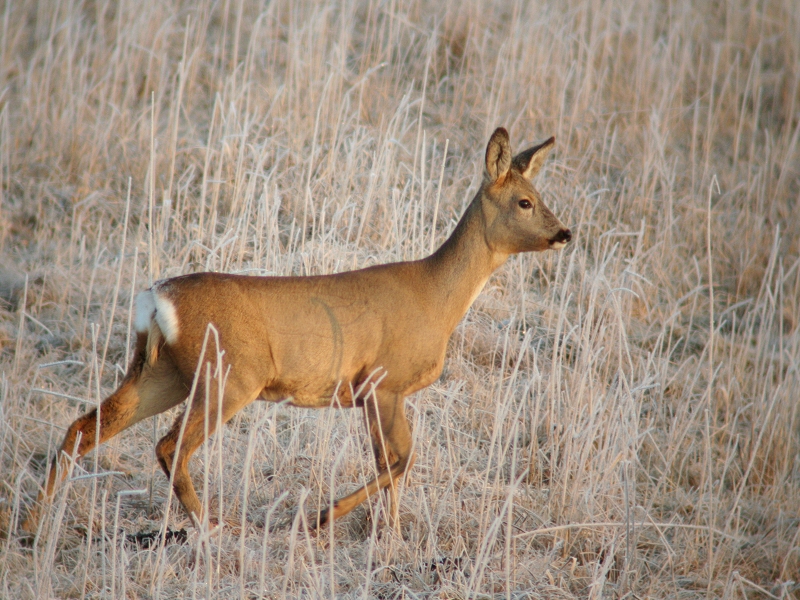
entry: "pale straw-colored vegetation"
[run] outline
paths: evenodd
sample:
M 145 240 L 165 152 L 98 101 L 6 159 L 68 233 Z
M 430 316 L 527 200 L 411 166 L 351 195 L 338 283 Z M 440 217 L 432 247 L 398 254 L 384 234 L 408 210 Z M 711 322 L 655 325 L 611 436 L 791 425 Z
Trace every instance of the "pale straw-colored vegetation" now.
M 487 1 L 199 2 L 6 0 L 0 16 L 0 598 L 321 597 L 654 597 L 791 598 L 800 594 L 800 32 L 800 4 L 792 0 L 733 0 L 716 3 L 577 0 L 539 4 Z M 445 238 L 478 185 L 486 140 L 497 125 L 508 126 L 516 149 L 555 134 L 557 149 L 536 182 L 548 205 L 573 230 L 574 240 L 564 251 L 514 257 L 493 277 L 453 336 L 443 377 L 407 403 L 419 457 L 401 496 L 402 537 L 381 526 L 384 505 L 377 499 L 316 535 L 303 525 L 326 502 L 372 476 L 373 467 L 359 410 L 310 411 L 257 402 L 196 453 L 191 471 L 210 509 L 242 524 L 214 533 L 190 529 L 187 542 L 142 549 L 126 541 L 129 534 L 189 526 L 153 459 L 153 447 L 176 413 L 140 423 L 76 465 L 44 515 L 35 545 L 21 544 L 16 528 L 41 485 L 46 462 L 70 422 L 116 387 L 129 355 L 133 294 L 158 278 L 200 270 L 285 274 L 325 273 L 423 256 Z

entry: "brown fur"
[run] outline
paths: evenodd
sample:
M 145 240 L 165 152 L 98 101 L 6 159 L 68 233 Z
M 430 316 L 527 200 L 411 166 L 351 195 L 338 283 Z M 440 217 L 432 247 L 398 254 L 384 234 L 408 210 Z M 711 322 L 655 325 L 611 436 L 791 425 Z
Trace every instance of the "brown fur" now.
M 175 493 L 189 515 L 200 518 L 202 509 L 187 468 L 190 456 L 217 427 L 255 399 L 276 400 L 288 398 L 299 407 L 364 406 L 379 475 L 357 491 L 336 501 L 331 510 L 321 510 L 318 525 L 346 514 L 379 489 L 390 488 L 390 520 L 397 526 L 397 481 L 413 464 L 411 431 L 404 412 L 404 398 L 434 381 L 441 374 L 448 338 L 492 272 L 513 253 L 561 247 L 571 239 L 570 231 L 549 211 L 530 182 L 554 143 L 553 138 L 512 158 L 507 131 L 499 127 L 492 136 L 486 150 L 486 178 L 452 235 L 434 254 L 422 260 L 381 265 L 357 271 L 317 277 L 251 277 L 209 273 L 187 275 L 157 283 L 150 292 L 172 303 L 177 317 L 177 338 L 170 344 L 153 316 L 148 330 L 138 333 L 136 351 L 123 383 L 100 407 L 99 430 L 97 410 L 73 422 L 53 463 L 40 499 L 51 497 L 58 475 L 65 473 L 69 456 L 79 457 L 136 422 L 185 401 L 194 382 L 197 388 L 185 411 L 155 448 L 159 463 L 173 483 Z M 216 351 L 224 351 L 223 362 L 228 371 L 222 399 L 217 384 L 206 379 L 205 371 L 216 369 Z M 35 529 L 34 510 L 24 528 Z M 209 326 L 214 329 L 201 359 Z

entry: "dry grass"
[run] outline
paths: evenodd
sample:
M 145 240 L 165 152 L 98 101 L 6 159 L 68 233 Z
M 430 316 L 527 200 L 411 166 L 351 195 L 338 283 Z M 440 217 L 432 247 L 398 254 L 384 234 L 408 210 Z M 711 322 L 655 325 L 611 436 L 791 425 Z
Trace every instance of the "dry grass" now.
M 800 595 L 800 147 L 800 4 L 792 0 L 734 0 L 718 3 L 575 0 L 543 6 L 485 1 L 395 2 L 102 2 L 3 2 L 0 45 L 0 449 L 0 597 L 458 597 L 661 597 L 786 598 Z M 350 489 L 371 470 L 358 411 L 306 411 L 265 404 L 250 406 L 197 454 L 192 467 L 213 509 L 244 523 L 243 531 L 191 532 L 188 544 L 144 551 L 124 543 L 124 534 L 187 524 L 176 505 L 166 512 L 167 482 L 154 465 L 152 445 L 172 419 L 142 422 L 76 466 L 69 483 L 61 488 L 32 550 L 20 545 L 14 529 L 42 479 L 44 464 L 71 420 L 114 388 L 127 361 L 132 294 L 154 279 L 202 269 L 255 273 L 318 274 L 424 255 L 449 232 L 477 185 L 487 134 L 503 123 L 518 147 L 554 133 L 558 149 L 538 182 L 550 206 L 576 234 L 564 252 L 515 257 L 495 275 L 452 339 L 444 377 L 408 402 L 420 456 L 402 498 L 403 537 L 374 534 L 382 504 L 376 501 L 317 536 L 304 534 L 300 521 L 331 495 Z

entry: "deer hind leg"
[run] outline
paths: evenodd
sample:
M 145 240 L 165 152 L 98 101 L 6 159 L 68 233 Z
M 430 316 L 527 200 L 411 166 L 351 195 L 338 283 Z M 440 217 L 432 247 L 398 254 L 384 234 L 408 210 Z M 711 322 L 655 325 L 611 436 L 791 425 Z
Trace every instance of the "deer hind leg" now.
M 127 427 L 131 414 L 135 409 L 138 399 L 135 384 L 127 379 L 111 396 L 104 400 L 99 409 L 94 409 L 71 424 L 59 449 L 52 459 L 49 467 L 44 486 L 40 491 L 36 502 L 30 509 L 19 529 L 27 535 L 35 535 L 37 531 L 40 515 L 44 502 L 53 496 L 56 485 L 66 477 L 70 462 L 85 455 L 97 445 L 112 437 Z
M 372 495 L 383 489 L 389 489 L 389 501 L 390 525 L 395 529 L 399 528 L 398 510 L 397 480 L 410 469 L 414 461 L 410 426 L 405 416 L 404 398 L 399 395 L 381 396 L 366 399 L 366 413 L 376 461 L 379 470 L 377 476 L 360 489 L 334 502 L 332 511 L 328 508 L 320 511 L 316 527 L 321 527 L 329 520 L 344 516 Z
M 84 456 L 96 447 L 143 419 L 163 411 L 181 402 L 186 396 L 186 391 L 171 363 L 163 359 L 153 365 L 146 365 L 141 369 L 129 374 L 123 381 L 119 388 L 104 400 L 98 409 L 94 409 L 79 418 L 70 425 L 60 448 L 52 460 L 44 487 L 40 492 L 37 502 L 22 526 L 23 531 L 33 533 L 37 527 L 38 511 L 43 500 L 51 498 L 57 484 L 65 478 L 71 461 Z
M 156 445 L 156 454 L 160 465 L 168 479 L 172 478 L 172 483 L 175 494 L 189 517 L 199 523 L 203 516 L 202 505 L 194 487 L 188 468 L 190 457 L 204 441 L 215 432 L 219 425 L 220 411 L 223 425 L 242 408 L 254 400 L 258 392 L 248 393 L 242 392 L 230 381 L 226 384 L 222 402 L 221 411 L 217 399 L 217 382 L 213 381 L 206 387 L 198 385 L 194 398 L 184 412 L 175 421 L 170 430 Z

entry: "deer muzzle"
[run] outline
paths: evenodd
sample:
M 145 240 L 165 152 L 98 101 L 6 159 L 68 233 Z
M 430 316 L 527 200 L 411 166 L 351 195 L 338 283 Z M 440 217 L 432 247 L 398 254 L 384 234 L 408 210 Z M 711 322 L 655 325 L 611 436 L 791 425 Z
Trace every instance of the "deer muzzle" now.
M 566 244 L 570 242 L 572 238 L 572 235 L 570 229 L 565 228 L 560 230 L 557 234 L 550 239 L 550 247 L 553 249 L 560 249 L 566 246 Z

